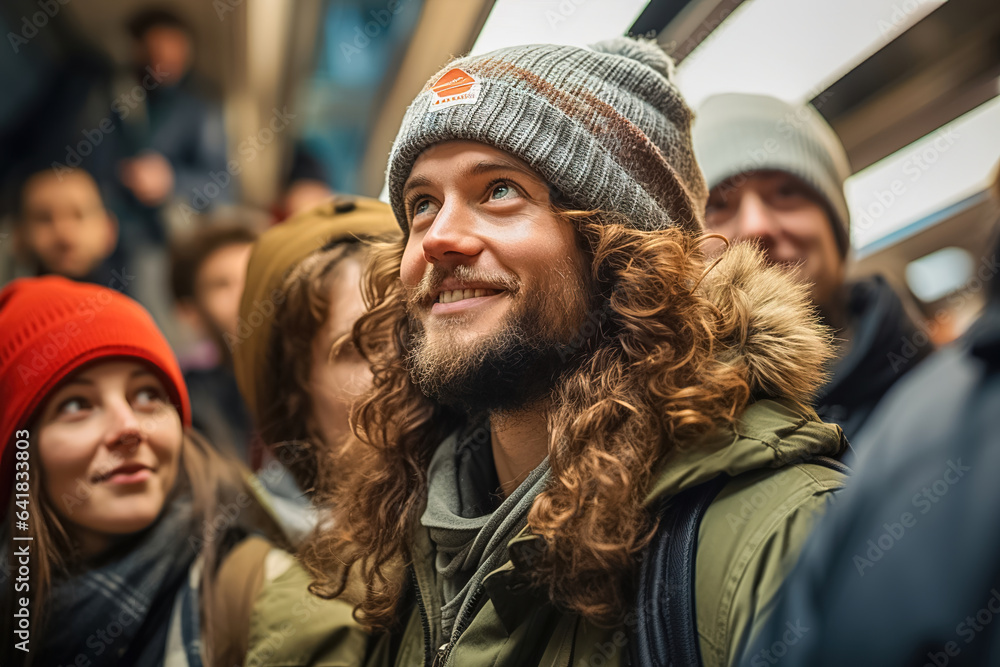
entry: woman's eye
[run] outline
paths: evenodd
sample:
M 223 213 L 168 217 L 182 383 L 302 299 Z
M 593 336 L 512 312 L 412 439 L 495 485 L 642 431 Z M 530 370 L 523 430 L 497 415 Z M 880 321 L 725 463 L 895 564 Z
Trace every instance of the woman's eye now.
M 415 216 L 427 212 L 429 205 L 429 200 L 420 200 L 416 205 L 413 212 Z
M 159 390 L 150 387 L 141 389 L 135 393 L 135 403 L 140 407 L 156 407 L 163 403 L 163 395 Z
M 58 414 L 66 416 L 73 416 L 80 413 L 88 407 L 87 402 L 81 398 L 70 398 L 63 402 L 58 409 Z

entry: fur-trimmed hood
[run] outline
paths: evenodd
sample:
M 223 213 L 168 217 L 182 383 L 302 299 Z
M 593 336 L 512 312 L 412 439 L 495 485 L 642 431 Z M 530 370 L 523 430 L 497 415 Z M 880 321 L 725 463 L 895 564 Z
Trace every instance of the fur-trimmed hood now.
M 761 251 L 751 244 L 735 243 L 724 252 L 702 282 L 702 290 L 722 314 L 725 323 L 717 356 L 726 363 L 738 367 L 747 381 L 755 398 L 785 398 L 808 404 L 828 379 L 826 370 L 833 357 L 832 335 L 822 323 L 810 299 L 808 286 L 796 280 L 783 268 L 767 264 Z
M 820 455 L 838 457 L 848 446 L 840 426 L 821 422 L 809 403 L 827 379 L 826 369 L 833 356 L 832 335 L 820 320 L 809 299 L 808 287 L 794 279 L 785 269 L 767 264 L 761 252 L 750 244 L 732 244 L 708 272 L 700 287 L 722 314 L 724 325 L 716 355 L 725 363 L 738 367 L 751 388 L 752 402 L 734 424 L 717 429 L 691 445 L 668 450 L 646 500 L 672 495 L 724 473 L 731 476 L 766 468 L 779 468 Z

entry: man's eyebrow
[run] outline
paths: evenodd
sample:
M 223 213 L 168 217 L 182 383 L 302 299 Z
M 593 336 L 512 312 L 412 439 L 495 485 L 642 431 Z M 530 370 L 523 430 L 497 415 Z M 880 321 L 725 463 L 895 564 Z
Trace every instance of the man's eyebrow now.
M 515 171 L 536 182 L 541 183 L 545 182 L 539 176 L 516 162 L 498 159 L 496 160 L 483 160 L 476 163 L 468 170 L 467 176 L 477 176 L 496 171 Z M 403 190 L 404 195 L 410 190 L 431 185 L 432 181 L 428 176 L 418 175 L 407 181 Z
M 508 170 L 516 171 L 532 179 L 532 180 L 541 182 L 540 177 L 524 167 L 512 161 L 500 160 L 491 161 L 485 160 L 476 163 L 470 170 L 470 175 L 476 176 L 495 171 Z
M 403 191 L 404 196 L 410 190 L 430 185 L 431 182 L 429 178 L 425 176 L 416 176 L 406 182 Z

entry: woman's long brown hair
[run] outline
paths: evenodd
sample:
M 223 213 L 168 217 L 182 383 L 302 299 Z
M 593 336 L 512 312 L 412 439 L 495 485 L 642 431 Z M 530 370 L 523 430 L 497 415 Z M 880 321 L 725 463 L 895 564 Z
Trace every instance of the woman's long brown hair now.
M 339 280 L 337 272 L 344 261 L 361 261 L 366 247 L 361 240 L 352 238 L 341 241 L 319 250 L 300 262 L 286 278 L 283 288 L 285 299 L 277 308 L 269 358 L 265 362 L 272 374 L 271 381 L 258 389 L 258 427 L 263 440 L 292 474 L 300 489 L 311 494 L 315 490 L 320 464 L 339 468 L 320 453 L 339 447 L 340 443 L 325 443 L 322 434 L 315 429 L 314 412 L 323 408 L 314 402 L 309 382 L 313 359 L 312 341 L 328 319 L 331 306 L 330 291 L 334 280 Z
M 737 367 L 719 360 L 714 350 L 719 332 L 730 324 L 697 286 L 707 268 L 698 238 L 683 230 L 640 231 L 605 213 L 557 211 L 575 225 L 587 254 L 599 309 L 588 314 L 598 333 L 581 343 L 581 361 L 554 389 L 549 425 L 550 484 L 534 501 L 528 520 L 529 530 L 543 538 L 545 547 L 532 562 L 531 581 L 561 608 L 605 626 L 621 623 L 632 595 L 637 556 L 649 539 L 655 522 L 643 505 L 654 471 L 652 467 L 668 447 L 683 447 L 714 426 L 737 418 L 750 396 L 749 386 Z M 355 474 L 325 495 L 335 527 L 316 532 L 301 555 L 315 579 L 312 590 L 325 598 L 342 593 L 349 570 L 356 569 L 366 587 L 355 616 L 372 630 L 392 627 L 404 584 L 399 565 L 411 560 L 412 535 L 427 494 L 427 471 L 432 452 L 445 437 L 462 423 L 463 417 L 429 400 L 413 385 L 405 364 L 409 331 L 399 274 L 402 246 L 398 243 L 373 248 L 364 292 L 370 309 L 354 326 L 355 343 L 372 365 L 375 384 L 355 407 L 354 422 L 359 439 Z

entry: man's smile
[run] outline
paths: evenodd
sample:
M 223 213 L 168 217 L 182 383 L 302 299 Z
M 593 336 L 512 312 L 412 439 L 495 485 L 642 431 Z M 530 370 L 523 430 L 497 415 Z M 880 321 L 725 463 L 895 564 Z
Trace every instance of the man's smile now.
M 500 290 L 492 289 L 470 288 L 460 289 L 444 291 L 439 294 L 435 303 L 441 303 L 445 304 L 463 300 L 495 295 L 500 293 Z
M 474 289 L 460 289 L 441 292 L 431 307 L 431 315 L 444 315 L 462 313 L 475 308 L 495 302 L 510 293 L 505 290 L 476 288 Z

